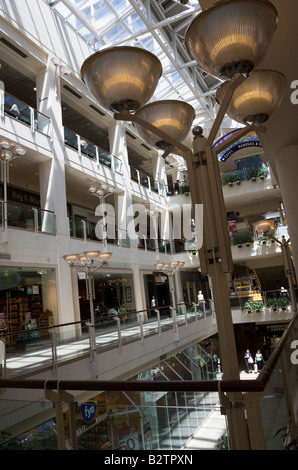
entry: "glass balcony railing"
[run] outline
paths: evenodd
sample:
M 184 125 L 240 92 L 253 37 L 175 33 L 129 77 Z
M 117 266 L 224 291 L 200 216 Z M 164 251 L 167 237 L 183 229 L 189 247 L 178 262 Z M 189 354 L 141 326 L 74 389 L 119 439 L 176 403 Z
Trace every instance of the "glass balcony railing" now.
M 167 193 L 167 189 L 165 185 L 156 181 L 151 177 L 143 173 L 131 166 L 130 167 L 130 175 L 132 180 L 137 182 L 138 184 L 146 187 L 152 191 L 157 193 L 162 196 L 165 197 Z
M 122 163 L 120 159 L 110 154 L 106 151 L 97 146 L 93 143 L 83 138 L 68 128 L 64 127 L 64 141 L 67 146 L 77 151 L 82 155 L 86 156 L 91 159 L 97 162 L 110 168 L 114 171 L 121 174 L 122 172 Z
M 50 136 L 52 132 L 52 126 L 51 119 L 46 116 L 22 101 L 9 94 L 5 92 L 4 95 L 4 113 L 31 127 L 33 132 L 38 131 L 48 136 Z
M 33 231 L 36 233 L 41 233 L 56 234 L 56 217 L 53 212 L 30 206 L 25 204 L 8 201 L 7 204 L 7 226 Z M 0 215 L 0 223 L 4 231 L 4 206 L 5 202 L 1 200 L 2 209 Z

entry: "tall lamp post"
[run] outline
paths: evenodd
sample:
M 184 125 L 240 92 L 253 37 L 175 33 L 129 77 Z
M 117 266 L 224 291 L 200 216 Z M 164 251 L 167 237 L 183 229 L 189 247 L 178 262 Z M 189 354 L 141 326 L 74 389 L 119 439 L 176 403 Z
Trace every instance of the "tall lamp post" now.
M 63 256 L 64 260 L 68 263 L 69 266 L 74 268 L 78 271 L 82 271 L 86 273 L 86 287 L 87 297 L 89 301 L 90 309 L 90 313 L 91 325 L 94 326 L 95 322 L 94 310 L 94 306 L 93 302 L 95 298 L 94 285 L 94 273 L 99 270 L 102 266 L 108 262 L 112 255 L 111 253 L 102 253 L 98 251 L 89 251 L 82 254 L 71 254 Z
M 185 263 L 177 261 L 174 261 L 170 263 L 159 263 L 155 264 L 155 268 L 159 271 L 164 273 L 168 275 L 169 281 L 170 290 L 172 298 L 172 305 L 174 310 L 176 310 L 176 305 L 174 287 L 174 277 L 177 272 L 183 267 Z
M 265 56 L 274 35 L 278 20 L 276 8 L 267 0 L 223 0 L 199 14 L 193 21 L 187 31 L 185 40 L 187 48 L 201 69 L 212 75 L 225 80 L 217 96 L 220 106 L 207 140 L 199 127 L 194 129 L 193 151 L 182 143 L 189 131 L 195 116 L 193 108 L 184 102 L 163 101 L 147 104 L 154 92 L 160 75 L 161 66 L 154 55 L 140 48 L 130 47 L 115 47 L 95 53 L 84 62 L 81 69 L 81 75 L 89 90 L 103 107 L 113 111 L 115 120 L 132 121 L 145 140 L 158 148 L 164 149 L 164 156 L 172 152 L 184 156 L 187 162 L 193 208 L 198 204 L 204 204 L 204 239 L 199 252 L 201 270 L 211 276 L 223 367 L 225 379 L 239 379 L 238 360 L 228 290 L 227 273 L 234 270 L 217 158 L 217 154 L 242 136 L 253 130 L 257 132 L 266 131 L 262 125 L 280 105 L 286 84 L 283 75 L 273 71 L 254 71 Z M 248 449 L 249 445 L 243 409 L 231 406 L 227 412 L 232 439 L 231 449 Z M 212 147 L 225 114 L 246 126 L 224 142 L 224 148 Z M 230 403 L 236 399 L 232 393 Z M 241 401 L 241 397 L 237 395 L 236 400 Z
M 105 210 L 103 205 L 105 200 L 110 194 L 114 193 L 114 188 L 108 184 L 102 183 L 99 188 L 93 185 L 92 184 L 89 188 L 89 193 L 99 198 L 100 204 L 101 210 L 102 208 L 103 222 L 102 230 L 103 232 L 102 236 L 103 238 L 103 247 L 105 248 L 107 244 L 107 238 L 106 221 Z
M 155 268 L 159 271 L 164 273 L 168 276 L 171 295 L 172 297 L 172 306 L 174 335 L 175 339 L 179 338 L 178 334 L 177 317 L 176 305 L 174 285 L 174 277 L 177 272 L 183 267 L 185 263 L 177 261 L 174 261 L 170 263 L 159 263 L 155 264 Z
M 3 214 L 4 224 L 2 223 L 4 235 L 3 238 L 3 244 L 8 242 L 8 206 L 7 195 L 7 186 L 9 182 L 9 165 L 11 161 L 20 156 L 22 156 L 26 153 L 26 149 L 20 145 L 14 145 L 10 140 L 5 138 L 0 138 L 0 145 L 1 175 L 1 180 L 3 183 Z

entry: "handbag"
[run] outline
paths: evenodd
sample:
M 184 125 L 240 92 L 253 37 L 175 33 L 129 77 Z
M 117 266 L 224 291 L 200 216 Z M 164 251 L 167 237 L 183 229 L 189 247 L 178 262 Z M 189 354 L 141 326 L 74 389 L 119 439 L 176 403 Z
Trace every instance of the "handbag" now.
M 250 356 L 248 359 L 248 363 L 252 364 L 253 362 L 254 364 L 253 358 Z

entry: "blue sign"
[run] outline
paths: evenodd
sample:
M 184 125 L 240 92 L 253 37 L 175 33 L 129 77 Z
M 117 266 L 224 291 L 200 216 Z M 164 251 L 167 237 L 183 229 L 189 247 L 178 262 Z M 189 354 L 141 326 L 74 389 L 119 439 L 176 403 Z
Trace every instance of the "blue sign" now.
M 249 147 L 263 147 L 256 133 L 255 132 L 251 132 L 231 145 L 218 155 L 218 160 L 225 162 L 229 157 L 238 151 L 244 148 Z M 213 146 L 213 148 L 222 143 L 239 130 L 237 129 L 224 136 L 219 139 Z
M 97 406 L 95 402 L 88 402 L 81 405 L 81 411 L 82 417 L 85 422 L 89 423 L 94 419 L 96 412 L 96 408 Z

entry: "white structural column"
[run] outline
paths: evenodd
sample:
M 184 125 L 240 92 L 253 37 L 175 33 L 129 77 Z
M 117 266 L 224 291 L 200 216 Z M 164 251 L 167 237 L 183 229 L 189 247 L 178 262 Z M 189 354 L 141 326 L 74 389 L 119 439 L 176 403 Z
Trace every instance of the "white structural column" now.
M 37 92 L 37 109 L 52 119 L 52 158 L 44 162 L 39 164 L 41 208 L 53 211 L 56 219 L 57 259 L 57 290 L 58 312 L 59 318 L 57 319 L 60 323 L 73 321 L 73 304 L 68 300 L 72 298 L 72 288 L 71 273 L 62 256 L 69 253 L 69 230 L 67 214 L 67 208 L 64 155 L 65 154 L 64 139 L 64 135 L 62 123 L 62 114 L 58 83 L 58 79 L 55 74 L 55 68 L 49 56 L 48 65 L 36 78 Z
M 160 150 L 157 155 L 153 155 L 152 160 L 152 169 L 153 179 L 158 182 L 166 186 L 167 184 L 167 178 L 165 168 L 165 161 L 163 157 L 162 158 L 162 153 Z
M 128 214 L 128 210 L 132 203 L 131 184 L 130 169 L 128 157 L 126 138 L 125 123 L 122 121 L 114 121 L 109 128 L 110 152 L 112 154 L 121 160 L 125 187 L 123 193 L 120 195 L 115 195 L 115 202 L 116 222 L 119 236 L 121 233 L 123 237 L 126 234 L 128 225 L 131 220 L 131 216 Z M 141 281 L 139 268 L 132 259 L 133 280 L 135 300 L 136 310 L 139 311 L 144 308 L 142 297 Z M 134 253 L 137 249 L 137 244 L 136 240 L 130 240 L 132 258 Z
M 276 157 L 275 157 L 278 179 L 286 214 L 292 249 L 292 252 L 295 265 L 297 272 L 298 266 L 298 203 L 297 191 L 298 173 L 298 145 L 292 145 L 280 149 Z

